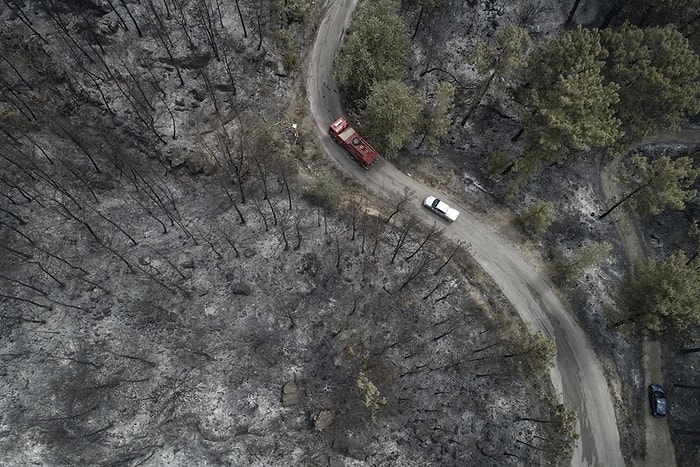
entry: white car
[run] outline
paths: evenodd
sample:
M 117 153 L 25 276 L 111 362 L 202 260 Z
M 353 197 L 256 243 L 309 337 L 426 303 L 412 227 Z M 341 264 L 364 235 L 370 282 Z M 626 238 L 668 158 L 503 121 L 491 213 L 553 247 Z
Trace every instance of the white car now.
M 453 222 L 457 219 L 459 215 L 459 211 L 451 207 L 446 203 L 440 200 L 433 196 L 428 196 L 423 203 L 425 207 L 431 210 L 442 217 Z

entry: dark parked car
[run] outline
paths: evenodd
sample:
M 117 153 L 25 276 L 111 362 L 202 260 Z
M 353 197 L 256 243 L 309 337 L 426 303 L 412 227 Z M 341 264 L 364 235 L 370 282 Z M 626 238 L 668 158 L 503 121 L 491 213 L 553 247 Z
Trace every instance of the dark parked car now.
M 666 408 L 667 406 L 665 392 L 662 386 L 655 384 L 651 384 L 648 388 L 650 409 L 650 413 L 654 416 L 658 417 L 662 417 L 666 416 Z

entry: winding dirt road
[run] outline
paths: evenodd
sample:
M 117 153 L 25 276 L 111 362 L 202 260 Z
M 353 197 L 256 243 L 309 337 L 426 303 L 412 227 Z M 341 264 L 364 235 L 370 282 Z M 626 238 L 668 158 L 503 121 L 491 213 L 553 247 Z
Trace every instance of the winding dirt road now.
M 525 261 L 512 244 L 492 228 L 480 221 L 450 196 L 430 189 L 399 170 L 385 160 L 380 160 L 369 172 L 360 168 L 327 134 L 328 125 L 343 112 L 331 71 L 336 50 L 349 21 L 357 0 L 326 0 L 323 19 L 319 27 L 309 66 L 307 84 L 311 111 L 317 124 L 316 130 L 323 147 L 340 169 L 376 194 L 387 198 L 408 188 L 416 195 L 411 209 L 420 217 L 430 216 L 420 205 L 420 200 L 432 193 L 461 210 L 462 214 L 456 223 L 445 227 L 445 235 L 469 244 L 472 255 L 497 284 L 525 322 L 555 340 L 558 352 L 555 366 L 550 373 L 554 387 L 567 405 L 576 409 L 578 413 L 580 439 L 577 444 L 571 465 L 624 466 L 613 405 L 603 373 L 587 338 L 582 330 L 569 315 L 551 289 L 532 266 Z

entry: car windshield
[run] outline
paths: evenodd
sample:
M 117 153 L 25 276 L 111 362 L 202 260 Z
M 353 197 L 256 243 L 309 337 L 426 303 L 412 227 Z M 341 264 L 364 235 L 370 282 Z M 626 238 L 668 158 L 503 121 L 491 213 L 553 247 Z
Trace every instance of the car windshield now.
M 656 403 L 657 407 L 657 413 L 661 414 L 665 414 L 666 412 L 666 400 L 665 400 L 662 395 L 661 397 L 657 397 Z

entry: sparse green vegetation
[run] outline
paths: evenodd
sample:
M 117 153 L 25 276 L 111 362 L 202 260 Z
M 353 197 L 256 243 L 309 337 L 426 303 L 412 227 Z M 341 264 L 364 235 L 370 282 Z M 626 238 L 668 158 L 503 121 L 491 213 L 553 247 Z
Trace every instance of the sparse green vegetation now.
M 314 195 L 318 202 L 327 210 L 332 211 L 337 208 L 341 198 L 342 192 L 342 187 L 339 180 L 331 174 L 323 174 L 325 175 L 320 175 L 316 181 L 314 189 Z
M 551 368 L 554 364 L 556 357 L 556 346 L 553 340 L 547 338 L 540 332 L 533 332 L 523 325 L 518 327 L 519 331 L 511 340 L 503 357 L 507 359 L 512 359 L 516 362 L 515 369 L 525 375 L 529 374 L 534 375 L 545 375 Z
M 553 210 L 555 205 L 551 202 L 546 202 L 538 200 L 523 209 L 519 216 L 519 220 L 524 230 L 529 234 L 541 233 L 547 230 L 554 220 Z
M 576 440 L 579 438 L 576 428 L 577 415 L 576 411 L 567 407 L 554 399 L 548 400 L 548 413 L 541 418 L 537 418 L 529 416 L 518 417 L 517 422 L 529 422 L 539 425 L 543 432 L 544 438 L 548 444 L 548 448 L 543 455 L 548 459 L 550 459 L 551 465 L 561 465 L 570 462 Z
M 308 12 L 308 8 L 309 0 L 276 0 L 279 8 L 283 13 L 288 24 L 296 22 L 303 23 L 306 19 Z
M 381 393 L 377 387 L 369 378 L 364 371 L 360 371 L 356 380 L 356 385 L 366 408 L 370 410 L 373 419 L 376 419 L 376 412 L 381 406 L 386 404 L 386 398 Z
M 281 45 L 282 53 L 282 62 L 285 70 L 292 71 L 296 69 L 298 65 L 298 49 L 294 46 L 293 41 L 294 34 L 292 30 L 288 28 L 282 28 L 275 33 Z
M 601 265 L 605 262 L 610 260 L 613 247 L 609 242 L 601 242 L 587 241 L 573 252 L 570 256 L 567 256 L 563 250 L 559 249 L 555 250 L 554 255 L 554 262 L 559 274 L 558 279 L 562 282 L 571 282 L 580 278 L 587 270 Z
M 511 163 L 508 155 L 505 151 L 499 150 L 495 150 L 491 155 L 486 158 L 485 164 L 484 171 L 487 178 L 491 178 L 501 174 L 506 170 Z
M 442 140 L 448 134 L 450 123 L 448 114 L 452 108 L 454 99 L 455 89 L 453 85 L 447 82 L 440 82 L 436 87 L 433 97 L 425 100 L 421 117 L 418 126 L 420 130 L 424 135 L 422 143 L 425 143 L 429 150 L 434 151 L 438 148 Z

